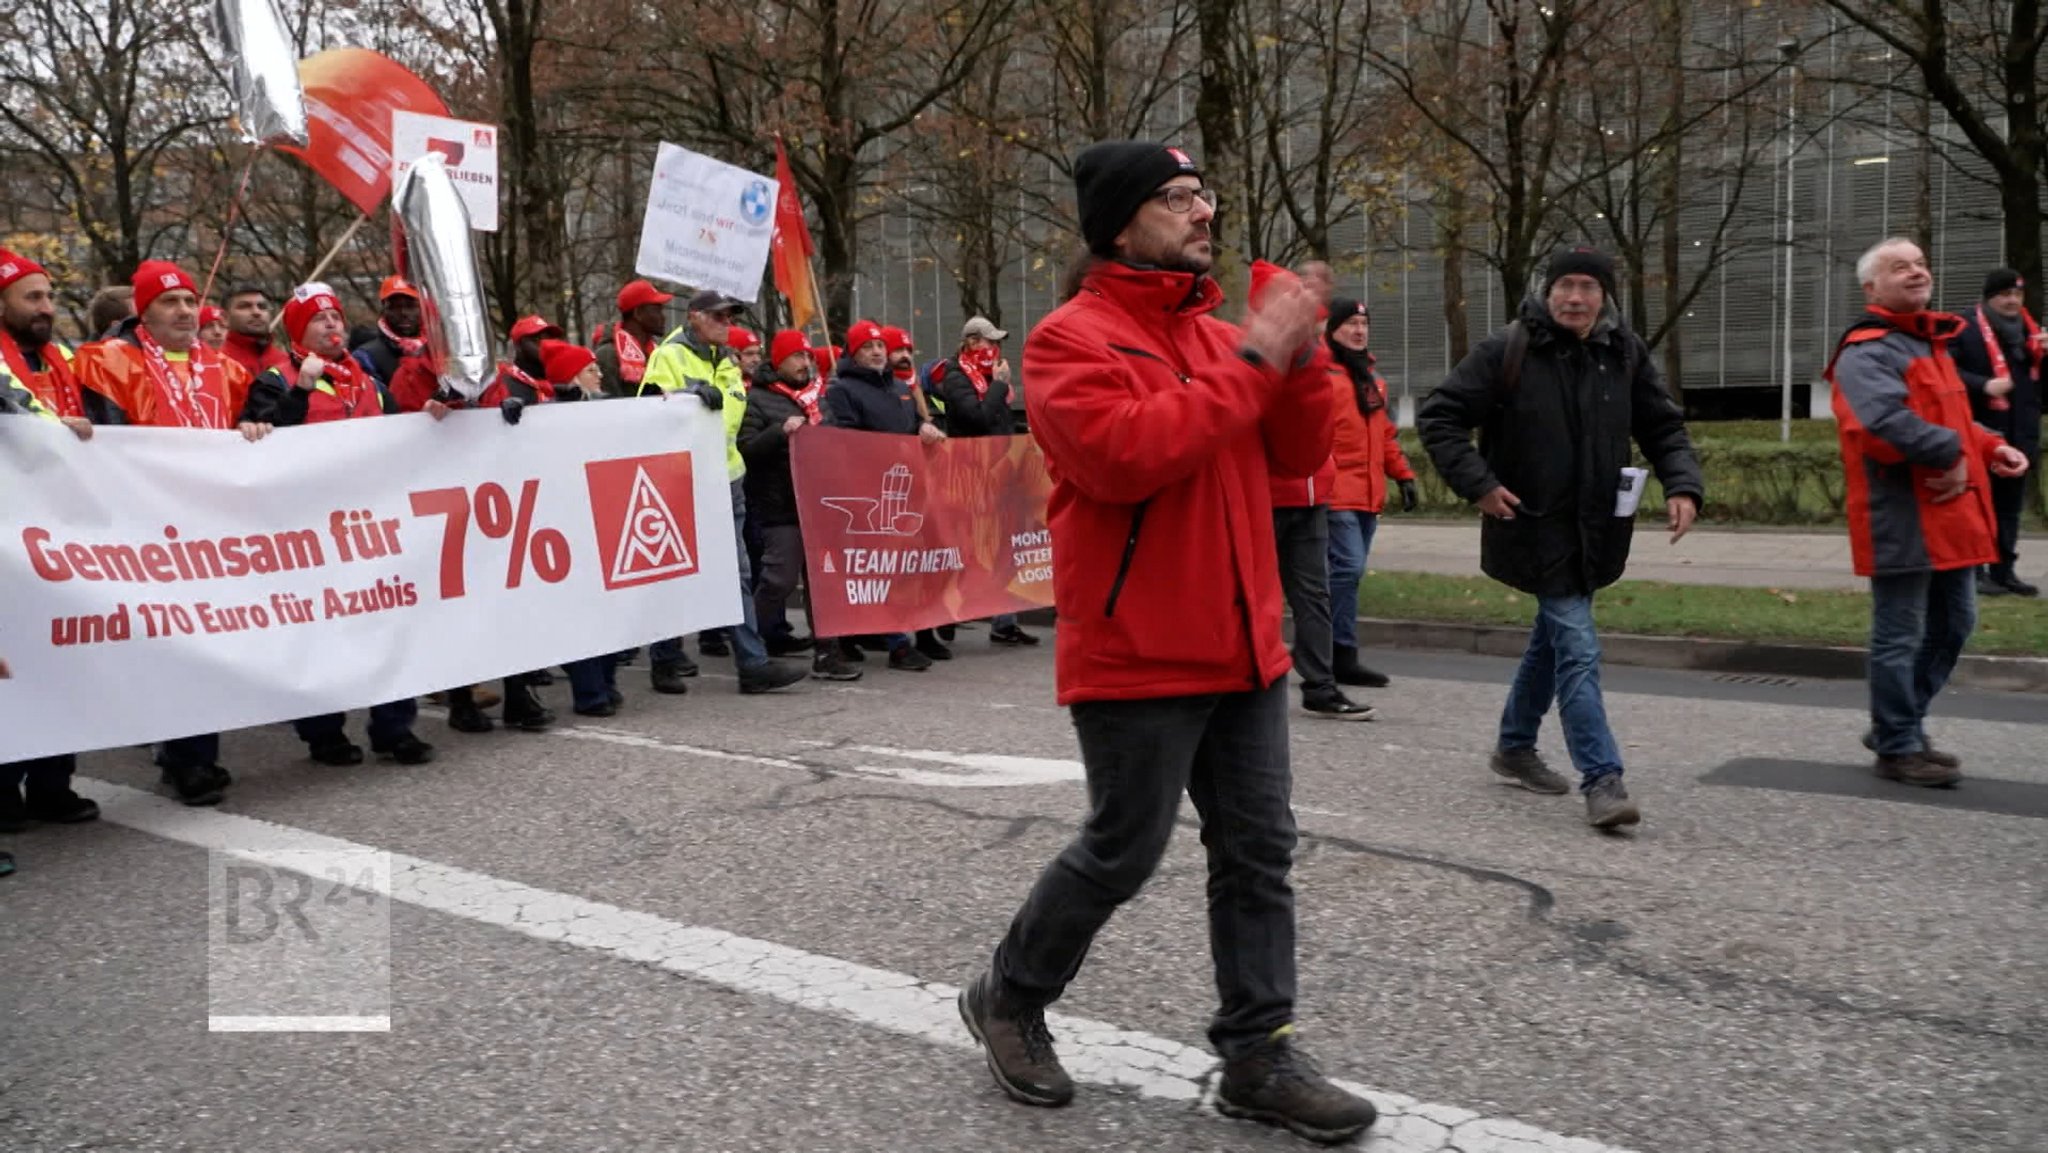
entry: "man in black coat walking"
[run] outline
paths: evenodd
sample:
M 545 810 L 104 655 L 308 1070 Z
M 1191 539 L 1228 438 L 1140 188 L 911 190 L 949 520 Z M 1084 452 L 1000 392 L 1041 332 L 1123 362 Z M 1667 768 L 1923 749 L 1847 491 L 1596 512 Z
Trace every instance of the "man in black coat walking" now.
M 1950 350 L 1959 375 L 1969 392 L 1973 417 L 2027 457 L 2029 468 L 2024 477 L 1991 476 L 1990 483 L 2001 563 L 1983 569 L 1976 582 L 1979 596 L 2014 594 L 2036 598 L 2040 589 L 2019 577 L 2016 571 L 2019 524 L 2030 486 L 2037 483 L 2033 469 L 2039 463 L 2044 362 L 2048 362 L 2048 337 L 2024 307 L 2024 284 L 2018 272 L 2000 268 L 1987 276 L 1981 300 L 1975 309 L 1960 313 L 1966 326 Z
M 1580 773 L 1590 823 L 1602 829 L 1638 823 L 1641 811 L 1623 788 L 1620 752 L 1606 717 L 1599 682 L 1600 649 L 1592 611 L 1594 592 L 1621 577 L 1647 472 L 1631 466 L 1630 438 L 1640 447 L 1664 490 L 1673 544 L 1689 530 L 1704 498 L 1703 478 L 1680 411 L 1668 395 L 1645 344 L 1623 322 L 1613 304 L 1615 278 L 1612 260 L 1587 246 L 1559 249 L 1515 322 L 1476 346 L 1420 407 L 1417 430 L 1436 468 L 1456 493 L 1482 510 L 1482 568 L 1491 577 L 1538 598 L 1537 618 L 1504 710 L 1491 769 L 1509 782 L 1539 793 L 1567 794 L 1569 783 L 1546 766 L 1535 747 L 1542 719 L 1555 700 L 1572 761 Z

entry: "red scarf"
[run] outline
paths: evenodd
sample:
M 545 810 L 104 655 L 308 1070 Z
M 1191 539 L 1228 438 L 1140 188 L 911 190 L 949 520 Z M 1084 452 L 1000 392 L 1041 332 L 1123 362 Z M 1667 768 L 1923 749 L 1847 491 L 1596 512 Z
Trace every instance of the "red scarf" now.
M 378 326 L 383 336 L 399 350 L 402 356 L 409 357 L 423 355 L 427 350 L 425 339 L 404 337 L 392 330 L 386 321 L 380 318 Z
M 1994 379 L 2001 378 L 2011 380 L 2012 374 L 2001 344 L 1984 308 L 1980 302 L 1976 310 L 1977 323 L 1988 352 Z M 2041 330 L 2029 313 L 2022 309 L 2020 317 L 2032 358 L 2037 380 L 2041 375 L 2044 352 L 2038 337 Z M 2005 411 L 2011 407 L 2007 397 L 1988 397 L 1988 407 L 1994 411 Z
M 978 399 L 985 399 L 991 384 L 991 378 L 1000 356 L 994 348 L 984 348 L 961 353 L 958 361 L 975 390 Z
M 68 364 L 52 342 L 42 346 L 41 355 L 45 368 L 41 374 L 30 370 L 24 353 L 11 333 L 0 327 L 0 356 L 17 381 L 61 417 L 83 417 L 82 395 Z
M 357 409 L 365 400 L 365 391 L 370 392 L 369 401 L 372 405 L 381 405 L 373 390 L 367 390 L 345 350 L 338 359 L 321 358 L 324 365 L 322 376 L 333 390 L 333 396 L 341 404 L 343 419 L 354 416 Z M 295 371 L 311 353 L 302 347 L 293 346 L 290 352 Z
M 613 329 L 613 340 L 621 383 L 629 385 L 638 385 L 642 382 L 647 364 L 647 355 L 637 340 L 620 324 L 614 324 Z
M 188 376 L 180 377 L 167 358 L 164 351 L 145 326 L 139 324 L 132 330 L 143 354 L 144 367 L 154 389 L 158 413 L 157 424 L 166 426 L 165 415 L 174 418 L 178 427 L 213 429 L 232 428 L 234 414 L 227 412 L 225 375 L 219 352 L 197 341 L 188 353 Z
M 772 385 L 774 389 L 792 400 L 802 408 L 808 422 L 813 425 L 821 424 L 822 416 L 820 403 L 824 390 L 823 382 L 815 378 L 812 382 L 801 390 L 794 389 L 779 379 L 775 380 Z
M 555 388 L 552 383 L 536 378 L 510 362 L 499 362 L 498 368 L 501 378 L 507 377 L 525 385 L 533 392 L 535 399 L 533 403 L 544 403 L 554 400 Z M 509 387 L 504 390 L 509 395 Z M 503 379 L 498 383 L 503 384 Z

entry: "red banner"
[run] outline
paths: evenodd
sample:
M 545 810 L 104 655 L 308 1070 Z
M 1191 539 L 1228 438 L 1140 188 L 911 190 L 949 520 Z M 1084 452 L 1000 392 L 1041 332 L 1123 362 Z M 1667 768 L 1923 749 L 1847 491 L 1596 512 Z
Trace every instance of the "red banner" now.
M 913 437 L 809 426 L 791 438 L 792 471 L 807 556 L 814 631 L 826 637 L 902 632 L 1051 605 L 1052 555 L 1045 514 L 1051 486 L 1041 454 L 1028 436 L 957 439 L 928 448 Z

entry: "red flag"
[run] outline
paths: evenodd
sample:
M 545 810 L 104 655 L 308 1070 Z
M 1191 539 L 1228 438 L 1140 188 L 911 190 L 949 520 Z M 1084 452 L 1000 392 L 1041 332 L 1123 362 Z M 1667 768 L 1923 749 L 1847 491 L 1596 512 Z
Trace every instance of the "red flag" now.
M 820 312 L 809 265 L 815 249 L 807 226 L 799 194 L 782 140 L 778 135 L 776 176 L 779 188 L 772 244 L 773 273 L 776 287 L 790 303 L 794 328 L 806 329 Z
M 447 117 L 447 107 L 426 83 L 394 61 L 368 50 L 345 48 L 325 51 L 300 62 L 299 71 L 308 117 L 309 145 L 304 149 L 278 145 L 279 150 L 299 157 L 366 214 L 374 213 L 388 197 L 393 164 L 390 158 L 392 113 L 398 110 Z

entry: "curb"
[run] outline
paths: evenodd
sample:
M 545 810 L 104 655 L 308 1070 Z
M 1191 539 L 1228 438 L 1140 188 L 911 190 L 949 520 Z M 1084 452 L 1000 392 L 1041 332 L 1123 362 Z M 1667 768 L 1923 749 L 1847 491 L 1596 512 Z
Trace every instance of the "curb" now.
M 1818 679 L 1863 680 L 1868 651 L 1858 647 L 1804 646 L 1684 637 L 1601 633 L 1602 658 L 1609 663 L 1672 669 Z M 1358 624 L 1361 641 L 1376 647 L 1408 648 L 1463 652 L 1508 658 L 1520 658 L 1527 644 L 1528 627 L 1404 621 L 1360 617 Z M 1950 683 L 1980 689 L 2048 694 L 2048 660 L 2038 658 L 1966 655 L 1960 658 Z

